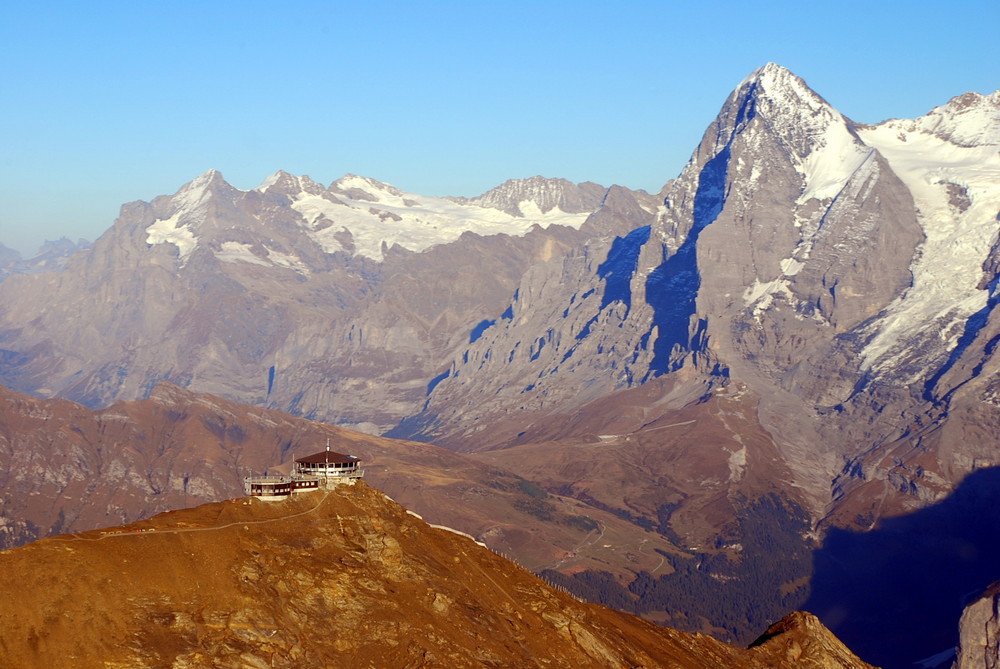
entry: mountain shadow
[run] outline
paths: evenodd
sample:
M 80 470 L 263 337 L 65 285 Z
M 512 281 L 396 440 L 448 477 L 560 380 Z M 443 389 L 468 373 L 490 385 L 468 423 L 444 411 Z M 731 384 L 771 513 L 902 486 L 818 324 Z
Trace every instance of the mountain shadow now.
M 650 375 L 664 374 L 679 369 L 683 361 L 674 357 L 675 349 L 684 350 L 698 349 L 699 336 L 691 337 L 691 319 L 696 313 L 696 302 L 701 283 L 697 254 L 697 243 L 701 232 L 719 216 L 724 205 L 730 152 L 729 145 L 706 163 L 700 174 L 693 209 L 693 225 L 678 250 L 648 275 L 646 282 L 647 300 L 654 312 L 654 321 L 658 334 L 653 346 L 654 355 L 650 365 Z M 704 325 L 699 322 L 699 335 Z
M 546 569 L 540 576 L 586 600 L 639 615 L 651 614 L 671 627 L 690 632 L 710 632 L 712 636 L 729 643 L 745 645 L 756 639 L 776 620 L 801 607 L 811 570 L 811 553 L 803 537 L 809 532 L 810 517 L 796 502 L 782 495 L 771 493 L 752 499 L 739 499 L 736 504 L 734 520 L 720 531 L 713 546 L 685 555 L 662 552 L 662 556 L 671 568 L 670 573 L 655 575 L 642 570 L 627 587 L 609 572 L 590 570 L 568 574 Z M 674 505 L 664 503 L 659 509 L 660 522 L 658 526 L 647 519 L 633 517 L 628 511 L 606 507 L 610 511 L 647 529 L 681 541 L 669 524 Z
M 964 606 L 981 590 L 1000 577 L 1000 466 L 971 473 L 947 499 L 905 516 L 883 519 L 876 529 L 864 533 L 835 529 L 828 534 L 821 548 L 815 552 L 812 593 L 804 608 L 815 613 L 831 631 L 864 660 L 889 669 L 901 669 L 957 645 L 959 620 Z

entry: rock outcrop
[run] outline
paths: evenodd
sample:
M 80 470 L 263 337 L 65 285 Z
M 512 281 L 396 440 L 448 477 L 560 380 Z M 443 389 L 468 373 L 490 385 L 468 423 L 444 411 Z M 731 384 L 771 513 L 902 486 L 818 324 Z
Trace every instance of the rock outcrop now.
M 1000 582 L 989 587 L 964 609 L 960 624 L 960 641 L 953 669 L 997 669 L 1000 665 Z

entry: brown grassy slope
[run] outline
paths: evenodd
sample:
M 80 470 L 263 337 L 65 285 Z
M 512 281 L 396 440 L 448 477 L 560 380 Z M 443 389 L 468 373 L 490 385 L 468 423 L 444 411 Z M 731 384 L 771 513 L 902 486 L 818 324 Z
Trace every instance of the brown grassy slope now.
M 363 483 L 326 492 L 305 493 L 280 503 L 239 499 L 171 512 L 120 529 L 54 537 L 0 553 L 0 590 L 15 595 L 0 600 L 0 666 L 9 667 L 536 667 L 865 667 L 808 615 L 791 616 L 762 646 L 746 652 L 708 638 L 680 633 L 595 605 L 584 604 L 541 583 L 530 574 L 457 534 L 431 528 Z
M 537 500 L 536 492 L 514 473 L 429 444 L 380 438 L 192 392 L 161 383 L 149 399 L 119 403 L 96 412 L 66 400 L 37 400 L 0 387 L 0 547 L 12 547 L 50 534 L 86 530 L 129 522 L 168 510 L 242 495 L 242 475 L 280 465 L 287 471 L 293 459 L 321 450 L 329 443 L 334 450 L 360 456 L 368 479 L 395 499 L 423 515 L 429 522 L 446 524 L 483 538 L 533 568 L 544 568 L 599 534 L 598 525 L 634 544 L 639 568 L 653 569 L 659 559 L 654 549 L 671 550 L 670 542 L 659 536 L 638 537 L 628 522 L 573 501 Z

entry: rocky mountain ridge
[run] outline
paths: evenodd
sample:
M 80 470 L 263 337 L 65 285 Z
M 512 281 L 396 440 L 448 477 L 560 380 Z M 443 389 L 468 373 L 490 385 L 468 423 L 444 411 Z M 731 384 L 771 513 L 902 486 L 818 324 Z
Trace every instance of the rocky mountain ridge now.
M 592 667 L 866 667 L 812 617 L 802 613 L 787 617 L 748 651 L 706 637 L 682 634 L 602 607 L 582 603 L 550 587 L 464 537 L 429 526 L 363 483 L 298 495 L 281 503 L 235 500 L 167 513 L 131 526 L 54 537 L 1 553 L 3 587 L 19 589 L 23 596 L 0 605 L 3 630 L 0 659 L 7 666 L 48 667 L 54 663 L 205 667 L 519 666 Z
M 536 210 L 542 214 L 558 209 L 565 212 L 590 213 L 597 209 L 607 189 L 593 182 L 586 182 L 576 185 L 564 179 L 548 179 L 538 175 L 527 179 L 512 179 L 475 198 L 448 198 L 456 202 L 467 203 L 500 210 L 517 217 L 530 217 L 530 213 Z
M 705 488 L 734 502 L 741 499 L 738 471 L 780 462 L 781 497 L 807 511 L 817 538 L 833 526 L 873 531 L 883 520 L 945 500 L 966 477 L 996 465 L 996 321 L 993 276 L 1000 199 L 998 95 L 966 94 L 914 121 L 862 126 L 842 116 L 789 72 L 772 64 L 754 73 L 733 92 L 682 174 L 668 189 L 653 224 L 620 237 L 609 251 L 573 256 L 576 267 L 526 274 L 503 318 L 460 354 L 413 424 L 425 436 L 455 448 L 522 454 L 552 433 L 581 442 L 623 435 L 641 438 L 646 431 L 681 424 L 684 406 L 719 404 L 718 396 L 754 397 L 750 422 L 769 436 L 776 450 L 745 449 L 747 422 L 720 443 L 706 421 L 692 431 L 706 431 L 699 453 L 717 453 L 731 463 L 731 476 L 709 477 L 700 494 L 665 476 L 657 513 L 636 513 L 645 503 L 642 484 L 626 483 L 627 495 L 605 492 L 601 498 L 624 513 L 635 514 L 666 531 L 707 510 Z M 928 656 L 903 656 L 927 645 L 904 635 L 890 643 L 868 626 L 866 648 L 894 667 Z M 568 473 L 557 483 L 581 497 L 593 495 L 599 484 Z M 918 538 L 897 539 L 898 556 L 884 555 L 886 568 L 920 544 Z M 643 387 L 641 412 L 625 398 Z M 616 427 L 602 431 L 598 415 Z
M 652 209 L 652 196 L 612 188 L 594 216 L 554 208 L 531 219 L 476 205 L 410 195 L 373 180 L 349 176 L 324 189 L 306 178 L 279 173 L 255 190 L 240 192 L 211 170 L 170 196 L 124 206 L 116 226 L 98 240 L 92 252 L 74 257 L 65 271 L 41 278 L 14 277 L 0 284 L 0 343 L 4 381 L 12 388 L 45 396 L 61 395 L 94 406 L 147 395 L 160 379 L 246 401 L 381 432 L 420 410 L 428 389 L 444 364 L 492 312 L 498 311 L 527 267 L 559 257 L 584 238 L 626 230 Z M 385 249 L 378 262 L 358 250 L 364 239 Z M 553 181 L 551 191 L 569 198 L 575 187 Z M 574 197 L 593 202 L 593 186 L 579 190 Z M 536 179 L 533 193 L 545 195 Z

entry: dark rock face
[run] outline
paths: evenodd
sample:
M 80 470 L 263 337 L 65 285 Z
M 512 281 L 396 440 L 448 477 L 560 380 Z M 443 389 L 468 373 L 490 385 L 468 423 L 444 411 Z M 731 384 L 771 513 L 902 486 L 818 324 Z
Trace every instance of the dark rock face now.
M 461 447 L 484 421 L 491 424 L 510 412 L 568 413 L 588 401 L 680 371 L 689 388 L 718 386 L 733 377 L 761 394 L 761 422 L 772 431 L 807 489 L 819 490 L 838 473 L 840 454 L 830 438 L 820 438 L 832 420 L 815 420 L 815 412 L 848 403 L 865 380 L 862 326 L 900 297 L 912 282 L 910 264 L 924 237 L 909 191 L 878 152 L 859 138 L 852 124 L 786 70 L 768 65 L 734 90 L 680 177 L 668 186 L 648 233 L 640 229 L 611 243 L 592 241 L 560 267 L 551 266 L 526 274 L 507 313 L 464 352 L 428 399 L 424 435 Z
M 759 420 L 775 438 L 802 488 L 816 492 L 814 511 L 823 516 L 831 479 L 845 495 L 856 483 L 843 476 L 845 460 L 864 459 L 864 477 L 883 476 L 875 463 L 888 447 L 947 420 L 944 405 L 963 406 L 990 392 L 997 338 L 990 276 L 1000 193 L 981 173 L 968 172 L 959 190 L 959 168 L 941 156 L 963 151 L 970 160 L 979 155 L 993 168 L 1000 137 L 1000 94 L 958 99 L 917 120 L 862 127 L 843 117 L 791 73 L 770 64 L 747 78 L 728 99 L 680 177 L 667 187 L 648 234 L 637 231 L 616 241 L 591 241 L 561 266 L 527 273 L 503 317 L 455 359 L 448 377 L 436 386 L 417 424 L 424 435 L 462 448 L 484 423 L 496 425 L 513 412 L 531 412 L 525 424 L 571 414 L 587 403 L 666 374 L 691 389 L 674 402 L 735 378 L 760 394 Z M 942 453 L 935 464 L 923 459 L 924 481 L 915 483 L 926 501 L 947 492 L 931 480 L 958 482 L 986 454 L 957 455 L 973 443 Z M 521 432 L 491 433 L 491 444 L 519 441 Z M 967 228 L 964 247 L 951 243 L 945 231 Z

